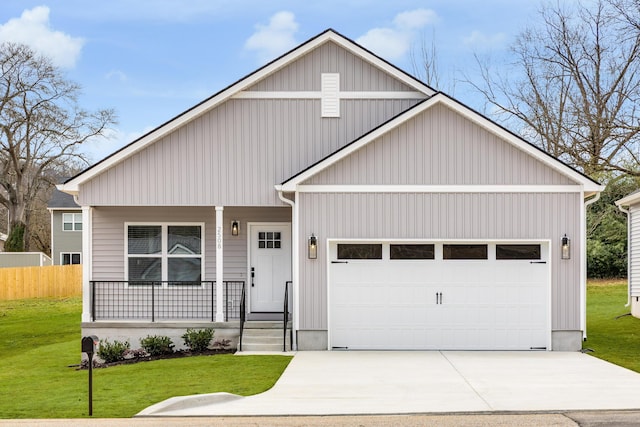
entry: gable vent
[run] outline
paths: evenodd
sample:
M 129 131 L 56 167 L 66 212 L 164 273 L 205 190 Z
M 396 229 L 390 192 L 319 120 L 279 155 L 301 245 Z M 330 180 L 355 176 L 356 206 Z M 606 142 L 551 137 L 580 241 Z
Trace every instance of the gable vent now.
M 321 73 L 321 117 L 340 117 L 339 79 L 340 75 L 337 73 Z

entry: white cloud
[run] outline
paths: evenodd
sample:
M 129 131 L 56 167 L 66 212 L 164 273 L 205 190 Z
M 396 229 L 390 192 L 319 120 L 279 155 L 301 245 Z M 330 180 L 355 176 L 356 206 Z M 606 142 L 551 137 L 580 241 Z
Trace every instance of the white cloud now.
M 497 33 L 488 35 L 483 33 L 479 31 L 474 31 L 469 35 L 463 38 L 463 43 L 468 46 L 474 48 L 486 49 L 500 46 L 504 43 L 506 39 L 506 35 L 503 33 Z
M 127 75 L 123 72 L 119 70 L 110 70 L 105 76 L 106 80 L 110 80 L 114 79 L 123 82 L 127 81 L 128 79 Z
M 259 24 L 255 26 L 256 30 L 252 36 L 245 42 L 245 49 L 257 52 L 260 63 L 274 58 L 284 53 L 294 47 L 296 43 L 294 35 L 297 31 L 299 26 L 295 19 L 295 15 L 287 11 L 276 12 L 271 18 L 267 26 Z
M 66 68 L 73 68 L 78 60 L 84 41 L 80 38 L 75 38 L 60 31 L 50 29 L 49 16 L 50 9 L 45 6 L 39 6 L 29 10 L 25 10 L 20 17 L 11 19 L 0 27 L 0 42 L 10 42 L 26 44 L 36 51 L 50 58 L 55 65 Z
M 397 60 L 406 55 L 410 48 L 412 42 L 422 29 L 426 26 L 434 23 L 438 20 L 438 16 L 433 10 L 427 9 L 415 9 L 417 10 L 408 11 L 397 14 L 393 21 L 393 28 L 373 28 L 355 41 L 384 58 L 390 60 Z

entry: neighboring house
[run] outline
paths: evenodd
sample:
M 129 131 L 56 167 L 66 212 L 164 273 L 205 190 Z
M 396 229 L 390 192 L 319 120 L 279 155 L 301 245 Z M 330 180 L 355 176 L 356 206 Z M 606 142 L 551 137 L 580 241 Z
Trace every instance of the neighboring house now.
M 628 283 L 628 298 L 627 305 L 630 305 L 632 315 L 636 317 L 640 318 L 640 190 L 639 190 L 615 202 L 619 209 L 627 214 L 628 230 L 628 242 L 627 246 L 628 256 L 628 273 L 627 277 Z
M 329 29 L 171 120 L 59 186 L 62 191 L 78 196 L 84 229 L 84 272 L 83 333 L 109 337 L 136 336 L 207 324 L 222 333 L 237 330 L 242 285 L 246 292 L 246 310 L 253 320 L 282 311 L 286 282 L 291 281 L 294 347 L 300 350 L 353 349 L 394 349 L 579 350 L 586 332 L 586 206 L 598 197 L 603 186 L 445 94 L 436 91 L 334 31 Z
M 58 190 L 54 190 L 48 204 L 48 209 L 51 215 L 51 254 L 54 265 L 82 264 L 82 211 L 79 205 L 76 204 L 72 195 L 62 192 Z
M 49 266 L 53 264 L 51 258 L 41 252 L 2 252 L 0 255 L 0 268 L 22 267 L 45 266 Z

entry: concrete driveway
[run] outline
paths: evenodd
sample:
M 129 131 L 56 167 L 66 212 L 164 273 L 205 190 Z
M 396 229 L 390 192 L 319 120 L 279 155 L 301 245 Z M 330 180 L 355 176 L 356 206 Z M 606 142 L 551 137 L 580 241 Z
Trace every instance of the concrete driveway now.
M 144 410 L 137 416 L 225 416 L 383 414 L 522 411 L 612 410 L 640 409 L 640 374 L 636 373 L 582 353 L 548 352 L 457 352 L 453 351 L 405 352 L 298 352 L 273 389 L 259 395 L 244 397 L 222 393 L 172 398 Z

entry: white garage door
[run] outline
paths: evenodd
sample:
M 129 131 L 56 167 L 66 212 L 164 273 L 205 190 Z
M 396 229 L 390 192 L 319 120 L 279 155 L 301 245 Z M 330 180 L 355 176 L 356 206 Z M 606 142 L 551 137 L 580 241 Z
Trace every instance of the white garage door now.
M 492 242 L 486 243 L 434 242 L 329 242 L 329 332 L 330 348 L 365 349 L 525 350 L 547 348 L 550 336 L 549 310 L 550 267 L 547 242 Z

